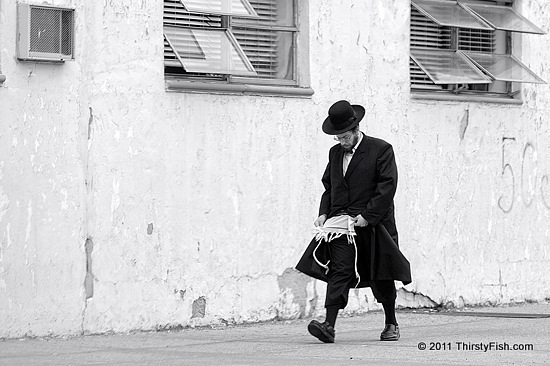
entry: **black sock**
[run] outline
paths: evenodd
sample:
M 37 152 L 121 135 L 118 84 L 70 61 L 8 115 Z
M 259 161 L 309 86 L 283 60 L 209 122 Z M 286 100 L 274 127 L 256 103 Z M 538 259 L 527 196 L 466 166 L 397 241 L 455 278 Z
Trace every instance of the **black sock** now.
M 332 305 L 326 307 L 326 322 L 328 322 L 333 328 L 335 325 L 336 320 L 340 306 L 338 305 Z
M 385 324 L 392 324 L 397 326 L 398 324 L 396 319 L 395 310 L 395 302 L 390 302 L 392 303 L 384 303 L 382 304 L 384 309 L 385 317 Z

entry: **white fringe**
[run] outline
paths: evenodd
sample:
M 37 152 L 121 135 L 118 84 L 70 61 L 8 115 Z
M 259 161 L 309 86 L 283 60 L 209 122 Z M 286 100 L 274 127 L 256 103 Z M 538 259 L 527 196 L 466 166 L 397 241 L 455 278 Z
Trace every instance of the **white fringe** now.
M 348 217 L 342 217 L 334 218 L 333 223 L 337 220 L 340 227 L 317 227 L 314 231 L 314 238 L 318 243 L 313 252 L 314 259 L 321 267 L 325 269 L 325 276 L 329 271 L 329 266 L 330 260 L 323 264 L 317 257 L 316 252 L 323 241 L 329 243 L 335 239 L 339 238 L 343 235 L 346 235 L 348 244 L 354 245 L 355 253 L 355 272 L 357 280 L 356 289 L 360 282 L 360 276 L 358 270 L 358 254 L 357 245 L 355 239 L 356 234 L 353 228 L 351 217 L 347 216 Z M 342 219 L 347 220 L 347 228 L 342 227 Z

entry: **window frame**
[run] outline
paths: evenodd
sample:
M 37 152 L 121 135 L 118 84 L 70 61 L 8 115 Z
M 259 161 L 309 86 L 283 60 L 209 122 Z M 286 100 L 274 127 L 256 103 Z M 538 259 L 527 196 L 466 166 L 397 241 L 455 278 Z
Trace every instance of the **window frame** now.
M 544 31 L 540 32 L 513 31 L 495 27 L 474 12 L 470 12 L 471 8 L 467 5 L 509 7 L 512 12 L 532 24 L 529 20 L 522 16 L 512 7 L 514 0 L 498 0 L 490 1 L 462 0 L 456 5 L 466 10 L 476 18 L 480 19 L 492 27 L 491 41 L 494 48 L 498 42 L 499 52 L 485 50 L 481 52 L 487 55 L 495 55 L 504 54 L 512 63 L 516 62 L 519 70 L 527 70 L 526 75 L 530 73 L 536 76 L 529 80 L 525 79 L 521 81 L 516 80 L 502 81 L 490 75 L 491 82 L 486 84 L 451 84 L 440 86 L 435 83 L 432 78 L 426 74 L 424 68 L 414 59 L 413 54 L 415 50 L 423 50 L 436 49 L 453 51 L 461 56 L 474 61 L 465 54 L 474 52 L 471 50 L 462 48 L 459 42 L 474 43 L 476 38 L 459 38 L 459 31 L 461 37 L 473 32 L 474 28 L 464 28 L 439 24 L 431 15 L 427 17 L 426 12 L 418 10 L 418 7 L 413 4 L 416 0 L 411 0 L 411 19 L 410 60 L 409 68 L 411 97 L 415 99 L 474 100 L 509 103 L 523 103 L 519 98 L 522 88 L 521 84 L 528 82 L 533 83 L 539 82 L 546 83 L 516 58 L 513 51 L 517 49 L 521 50 L 516 43 L 521 43 L 521 33 L 545 34 Z M 430 27 L 446 33 L 448 45 L 438 46 L 437 36 L 434 36 L 435 41 L 428 36 L 423 46 L 421 37 L 423 32 L 427 32 Z M 418 15 L 423 16 L 434 25 L 429 26 L 424 24 L 422 20 L 417 18 Z M 419 36 L 413 41 L 413 27 L 420 27 L 420 30 L 416 31 Z M 477 62 L 473 62 L 476 68 L 483 70 L 484 74 L 489 75 Z M 417 15 L 413 16 L 416 10 Z M 419 0 L 429 3 L 429 1 Z
M 166 64 L 164 75 L 166 90 L 170 92 L 194 92 L 232 94 L 252 94 L 297 97 L 309 97 L 314 93 L 310 86 L 309 67 L 309 35 L 306 27 L 309 2 L 308 0 L 294 0 L 294 26 L 265 26 L 257 25 L 253 28 L 267 28 L 274 31 L 293 31 L 292 64 L 294 78 L 291 80 L 249 77 L 236 75 L 220 75 L 195 74 L 189 73 L 185 75 L 166 72 Z M 253 25 L 247 24 L 244 17 L 238 16 L 238 20 L 226 14 L 220 15 L 223 28 L 229 29 L 240 28 Z
M 209 14 L 224 15 L 243 16 L 248 17 L 258 17 L 258 16 L 254 9 L 251 5 L 248 0 L 240 0 L 242 7 L 246 12 L 239 14 L 230 10 L 215 10 L 205 9 L 198 5 L 194 8 L 192 4 L 188 4 L 189 0 L 181 0 L 182 5 L 190 12 L 197 13 Z M 232 0 L 225 0 L 225 3 L 228 3 Z

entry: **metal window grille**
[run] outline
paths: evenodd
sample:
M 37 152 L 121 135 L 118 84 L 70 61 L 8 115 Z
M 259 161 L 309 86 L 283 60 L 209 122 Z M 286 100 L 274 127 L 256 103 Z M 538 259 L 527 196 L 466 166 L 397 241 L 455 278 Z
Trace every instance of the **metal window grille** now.
M 496 33 L 492 31 L 476 29 L 458 29 L 458 43 L 457 48 L 460 50 L 477 52 L 490 53 L 495 52 L 496 46 Z
M 58 10 L 41 8 L 31 8 L 31 20 L 30 24 L 31 28 L 30 51 L 50 53 L 60 52 L 61 36 L 59 31 L 60 27 L 60 13 Z
M 74 47 L 74 11 L 61 11 L 61 53 L 64 55 L 72 55 Z

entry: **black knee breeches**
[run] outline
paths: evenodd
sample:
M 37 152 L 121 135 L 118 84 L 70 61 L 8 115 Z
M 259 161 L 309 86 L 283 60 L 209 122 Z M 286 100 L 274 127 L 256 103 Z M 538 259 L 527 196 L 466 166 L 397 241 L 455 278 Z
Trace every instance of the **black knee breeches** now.
M 347 237 L 344 235 L 339 238 L 334 239 L 329 243 L 330 257 L 325 306 L 339 305 L 341 309 L 346 306 L 348 301 L 349 289 L 355 287 L 357 282 L 355 263 L 356 250 L 353 244 L 348 243 Z M 373 293 L 378 302 L 383 303 L 389 303 L 395 301 L 396 295 L 395 285 L 393 280 L 385 280 L 383 281 L 372 281 L 370 285 Z

